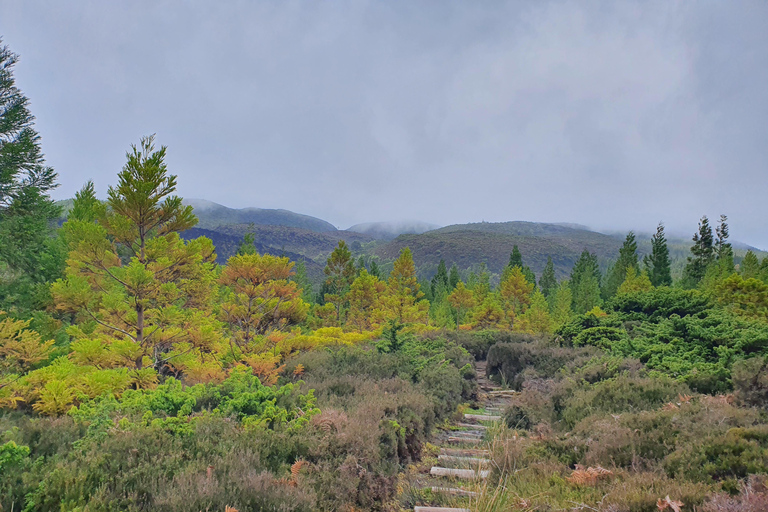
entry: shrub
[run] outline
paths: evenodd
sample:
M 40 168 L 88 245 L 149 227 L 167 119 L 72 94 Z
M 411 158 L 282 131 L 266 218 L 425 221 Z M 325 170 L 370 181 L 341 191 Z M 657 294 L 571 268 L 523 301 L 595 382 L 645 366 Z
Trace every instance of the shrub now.
M 764 408 L 768 408 L 768 358 L 762 357 L 755 357 L 749 359 L 737 361 L 732 368 L 732 376 L 735 394 L 737 398 L 742 404 Z
M 594 414 L 633 412 L 655 408 L 678 397 L 678 395 L 691 392 L 687 386 L 671 379 L 662 377 L 652 378 L 643 378 L 624 376 L 620 376 L 615 378 L 584 386 L 576 390 L 571 397 L 565 401 L 565 408 L 562 413 L 562 418 L 568 426 L 572 427 L 580 420 Z
M 523 372 L 528 368 L 535 370 L 537 376 L 546 378 L 555 376 L 566 364 L 576 364 L 585 362 L 597 353 L 594 348 L 582 348 L 578 349 L 555 347 L 538 344 L 508 343 L 500 343 L 491 347 L 488 354 L 487 372 L 489 376 L 495 376 L 508 384 L 514 389 L 521 390 L 524 379 Z

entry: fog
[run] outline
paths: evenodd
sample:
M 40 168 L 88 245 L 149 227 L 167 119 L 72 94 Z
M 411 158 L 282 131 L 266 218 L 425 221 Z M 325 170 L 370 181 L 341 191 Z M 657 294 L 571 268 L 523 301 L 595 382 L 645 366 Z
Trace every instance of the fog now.
M 22 58 L 15 71 L 18 85 L 29 98 L 48 163 L 61 174 L 56 198 L 70 197 L 91 177 L 103 196 L 123 164 L 128 147 L 150 132 L 168 148 L 168 168 L 179 177 L 179 193 L 235 207 L 283 208 L 319 217 L 343 228 L 361 222 L 413 219 L 440 225 L 468 222 L 521 220 L 586 224 L 596 229 L 652 231 L 661 219 L 674 232 L 693 233 L 700 215 L 729 215 L 732 238 L 767 249 L 768 119 L 768 2 L 592 2 L 588 1 L 486 2 L 245 2 L 49 2 L 4 0 L 0 5 L 0 36 Z

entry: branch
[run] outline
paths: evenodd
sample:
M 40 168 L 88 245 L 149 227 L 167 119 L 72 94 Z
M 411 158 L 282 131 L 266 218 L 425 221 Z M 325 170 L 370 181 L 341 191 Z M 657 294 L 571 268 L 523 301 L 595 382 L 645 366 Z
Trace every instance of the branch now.
M 85 306 L 85 310 L 91 317 L 94 320 L 99 324 L 105 327 L 121 333 L 129 337 L 135 342 L 137 341 L 136 337 L 124 330 L 114 326 L 112 326 L 104 322 L 99 319 Z

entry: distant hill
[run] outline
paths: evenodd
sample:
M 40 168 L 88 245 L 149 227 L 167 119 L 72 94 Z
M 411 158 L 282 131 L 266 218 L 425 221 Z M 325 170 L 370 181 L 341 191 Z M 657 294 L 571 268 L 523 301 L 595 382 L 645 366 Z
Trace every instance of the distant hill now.
M 243 236 L 231 234 L 226 234 L 219 231 L 211 230 L 200 228 L 192 228 L 181 233 L 180 234 L 183 239 L 190 240 L 203 236 L 210 238 L 216 247 L 217 262 L 224 265 L 230 257 L 236 254 L 239 247 L 243 240 Z M 281 248 L 277 248 L 263 243 L 257 237 L 254 244 L 257 251 L 261 254 L 271 254 L 277 256 L 286 256 L 295 262 L 304 261 L 307 271 L 307 273 L 311 280 L 318 282 L 323 279 L 323 270 L 326 262 L 320 264 L 302 254 L 285 250 Z
M 233 209 L 210 201 L 199 199 L 185 199 L 183 204 L 192 206 L 199 220 L 197 227 L 205 229 L 214 229 L 222 225 L 255 223 L 253 224 L 287 226 L 318 232 L 336 231 L 336 227 L 325 221 L 317 218 L 280 209 L 265 209 L 255 208 Z
M 285 226 L 255 225 L 245 224 L 231 224 L 217 227 L 216 231 L 223 234 L 241 239 L 248 233 L 254 233 L 256 243 L 271 248 L 299 254 L 314 260 L 322 259 L 324 264 L 327 257 L 342 239 L 348 243 L 354 252 L 359 252 L 364 244 L 371 242 L 374 238 L 363 234 L 340 230 L 324 233 L 320 233 L 304 229 Z
M 479 223 L 448 226 L 421 234 L 400 236 L 388 243 L 378 246 L 374 253 L 384 260 L 395 259 L 404 246 L 410 246 L 420 274 L 428 278 L 442 258 L 449 265 L 455 263 L 462 271 L 483 261 L 492 273 L 500 273 L 509 260 L 513 246 L 518 245 L 525 263 L 538 275 L 542 272 L 548 257 L 552 256 L 558 279 L 566 278 L 581 253 L 585 248 L 596 254 L 602 266 L 606 266 L 615 258 L 622 241 L 618 238 L 588 230 L 554 224 L 526 222 L 507 222 L 503 223 Z
M 402 234 L 419 234 L 439 228 L 440 226 L 419 221 L 401 221 L 399 222 L 374 222 L 357 224 L 347 229 L 349 231 L 367 234 L 378 240 L 391 240 Z

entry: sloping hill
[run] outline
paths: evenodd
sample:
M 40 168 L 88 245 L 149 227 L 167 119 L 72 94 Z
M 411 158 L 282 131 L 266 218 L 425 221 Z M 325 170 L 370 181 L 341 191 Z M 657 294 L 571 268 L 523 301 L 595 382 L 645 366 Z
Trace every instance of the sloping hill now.
M 375 253 L 384 260 L 396 258 L 402 248 L 409 245 L 413 254 L 421 275 L 428 276 L 443 258 L 449 266 L 454 263 L 462 270 L 484 261 L 492 273 L 499 273 L 508 262 L 513 246 L 518 245 L 525 263 L 539 276 L 546 263 L 548 256 L 552 256 L 558 278 L 566 278 L 580 254 L 585 248 L 595 253 L 603 266 L 615 258 L 622 243 L 620 239 L 599 233 L 560 225 L 525 222 L 507 222 L 503 223 L 482 223 L 450 226 L 417 235 L 401 235 L 394 240 L 375 249 Z
M 194 209 L 194 213 L 198 216 L 199 222 L 197 227 L 205 229 L 214 229 L 221 225 L 255 223 L 253 224 L 287 226 L 318 232 L 336 231 L 336 227 L 325 221 L 317 218 L 280 209 L 265 209 L 255 208 L 233 209 L 210 201 L 199 199 L 184 199 L 184 205 L 191 205 Z
M 374 222 L 357 224 L 347 229 L 349 231 L 367 234 L 378 240 L 391 240 L 402 234 L 420 234 L 432 230 L 438 229 L 440 226 L 419 221 L 403 221 L 399 222 Z
M 243 236 L 231 234 L 226 234 L 218 231 L 199 228 L 192 228 L 181 233 L 180 234 L 183 239 L 190 240 L 203 236 L 210 238 L 216 247 L 217 262 L 224 265 L 230 257 L 236 254 L 239 247 L 243 240 Z M 257 238 L 254 244 L 257 251 L 261 254 L 271 254 L 277 256 L 286 256 L 295 262 L 303 261 L 306 267 L 308 276 L 314 282 L 320 282 L 323 278 L 323 270 L 326 262 L 318 263 L 302 254 L 273 247 L 263 243 Z
M 345 240 L 350 246 L 354 252 L 358 252 L 363 244 L 373 241 L 372 237 L 363 234 L 340 230 L 322 233 L 293 227 L 268 225 L 234 224 L 218 226 L 215 231 L 241 240 L 248 233 L 254 233 L 256 243 L 277 250 L 300 254 L 309 259 L 318 260 L 322 259 L 323 266 L 328 255 L 337 245 L 339 240 Z

